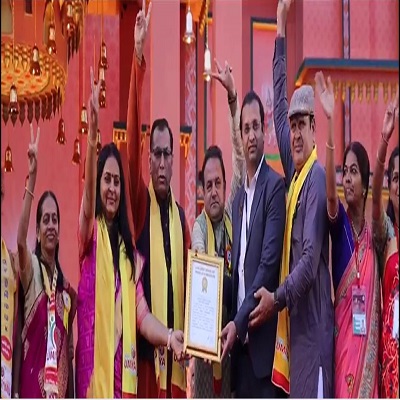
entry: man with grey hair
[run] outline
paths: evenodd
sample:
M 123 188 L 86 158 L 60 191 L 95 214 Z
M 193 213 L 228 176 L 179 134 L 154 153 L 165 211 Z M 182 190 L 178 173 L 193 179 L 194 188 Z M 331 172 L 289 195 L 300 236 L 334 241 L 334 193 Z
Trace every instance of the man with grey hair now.
M 305 85 L 295 90 L 288 109 L 286 89 L 285 30 L 287 13 L 292 0 L 279 0 L 277 12 L 277 34 L 273 64 L 274 106 L 274 117 L 277 139 L 288 188 L 286 224 L 282 258 L 280 285 L 273 294 L 263 287 L 255 295 L 261 298 L 260 303 L 250 316 L 250 326 L 257 326 L 279 312 L 272 382 L 282 388 L 294 398 L 312 398 L 333 397 L 333 367 L 334 315 L 331 294 L 331 279 L 329 269 L 329 247 L 328 224 L 326 205 L 326 182 L 325 171 L 317 159 L 315 140 L 315 122 L 314 93 L 311 86 Z

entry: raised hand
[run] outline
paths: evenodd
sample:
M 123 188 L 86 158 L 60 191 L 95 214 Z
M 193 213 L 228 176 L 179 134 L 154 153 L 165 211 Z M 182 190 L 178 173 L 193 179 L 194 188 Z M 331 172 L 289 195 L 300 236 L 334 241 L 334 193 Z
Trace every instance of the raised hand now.
M 316 90 L 318 94 L 323 108 L 326 116 L 329 119 L 333 118 L 334 112 L 335 99 L 334 96 L 333 85 L 329 76 L 326 83 L 323 73 L 320 70 L 315 76 Z
M 234 97 L 236 94 L 234 79 L 232 73 L 232 69 L 229 65 L 227 61 L 225 61 L 225 65 L 223 69 L 215 58 L 215 63 L 217 71 L 218 72 L 212 72 L 211 75 L 212 78 L 215 79 L 221 83 L 222 85 L 227 91 L 230 98 Z
M 287 15 L 291 5 L 294 0 L 278 0 L 277 13 L 277 32 L 279 35 L 284 36 L 284 32 L 286 24 Z
M 386 110 L 383 122 L 382 133 L 383 136 L 386 141 L 390 140 L 391 137 L 394 130 L 395 121 L 398 117 L 399 101 L 399 88 L 397 88 L 397 90 L 395 100 L 389 103 Z
M 150 19 L 150 18 L 152 3 L 150 2 L 146 16 L 146 0 L 142 0 L 142 8 L 138 13 L 136 19 L 134 35 L 135 43 L 137 45 L 143 45 L 144 40 L 145 40 Z
M 40 127 L 37 128 L 37 135 L 35 140 L 33 129 L 33 125 L 31 123 L 30 125 L 30 133 L 31 139 L 28 148 L 28 153 L 27 151 L 29 162 L 29 175 L 36 175 L 37 169 L 37 161 L 38 147 L 40 135 Z
M 93 135 L 97 135 L 98 122 L 99 106 L 100 81 L 96 83 L 95 84 L 93 69 L 91 66 L 90 70 L 91 90 L 91 95 L 89 100 L 90 112 L 90 127 L 91 131 L 94 131 Z
M 282 15 L 283 14 L 287 14 L 289 10 L 291 5 L 294 1 L 295 0 L 278 0 L 278 14 Z

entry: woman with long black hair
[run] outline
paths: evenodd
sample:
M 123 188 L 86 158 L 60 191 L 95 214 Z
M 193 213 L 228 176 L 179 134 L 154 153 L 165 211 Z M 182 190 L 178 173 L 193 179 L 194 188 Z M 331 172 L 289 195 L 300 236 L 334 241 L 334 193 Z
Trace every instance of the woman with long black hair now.
M 38 202 L 36 217 L 36 244 L 33 254 L 28 250 L 27 237 L 30 214 L 34 193 L 37 171 L 37 161 L 39 137 L 39 130 L 35 141 L 31 125 L 31 142 L 28 149 L 29 167 L 29 175 L 25 189 L 22 213 L 19 224 L 17 237 L 21 284 L 22 288 L 19 305 L 22 318 L 22 341 L 19 377 L 19 398 L 65 398 L 74 396 L 72 367 L 73 351 L 72 325 L 76 309 L 75 304 L 76 294 L 64 277 L 59 260 L 60 211 L 56 196 L 53 192 L 49 191 L 44 192 Z

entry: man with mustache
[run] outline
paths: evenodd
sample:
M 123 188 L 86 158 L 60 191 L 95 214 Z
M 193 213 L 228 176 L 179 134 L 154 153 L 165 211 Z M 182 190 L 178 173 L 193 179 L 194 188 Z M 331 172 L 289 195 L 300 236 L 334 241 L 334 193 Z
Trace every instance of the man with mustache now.
M 202 253 L 222 257 L 225 261 L 223 291 L 223 316 L 222 320 L 223 326 L 227 323 L 231 310 L 232 298 L 232 287 L 231 278 L 232 272 L 231 263 L 232 229 L 231 219 L 232 213 L 232 202 L 239 188 L 243 183 L 243 178 L 245 174 L 245 163 L 239 125 L 240 113 L 234 81 L 230 66 L 226 61 L 223 70 L 216 60 L 217 73 L 212 73 L 212 77 L 220 82 L 227 92 L 230 111 L 229 119 L 232 145 L 233 149 L 232 159 L 233 165 L 233 173 L 231 183 L 231 190 L 227 201 L 225 204 L 226 184 L 225 169 L 221 149 L 217 146 L 210 146 L 206 151 L 200 176 L 204 192 L 204 208 L 202 212 L 197 218 L 194 224 L 192 234 L 192 249 Z M 200 398 L 221 397 L 226 398 L 231 397 L 230 382 L 230 360 L 225 359 L 223 363 L 209 365 L 202 360 L 194 359 L 194 374 L 193 397 Z
M 277 11 L 277 34 L 273 64 L 274 106 L 274 117 L 278 144 L 286 178 L 286 183 L 289 189 L 287 199 L 287 215 L 281 267 L 280 286 L 276 291 L 265 288 L 260 289 L 261 302 L 251 315 L 250 326 L 256 326 L 271 318 L 275 318 L 279 311 L 273 374 L 273 382 L 295 398 L 333 397 L 333 364 L 334 318 L 331 296 L 331 279 L 329 269 L 329 246 L 325 170 L 317 160 L 315 140 L 315 122 L 314 93 L 311 86 L 304 85 L 295 90 L 288 108 L 286 89 L 285 30 L 287 14 L 292 0 L 279 0 Z
M 264 109 L 260 98 L 256 93 L 250 92 L 244 97 L 239 123 L 246 165 L 246 174 L 244 182 L 234 199 L 232 210 L 233 234 L 232 259 L 233 273 L 232 320 L 226 325 L 221 334 L 224 359 L 231 349 L 232 389 L 237 397 L 274 398 L 281 397 L 282 393 L 271 382 L 272 365 L 273 361 L 277 317 L 274 318 L 249 331 L 249 315 L 259 302 L 255 294 L 262 285 L 272 291 L 278 287 L 280 262 L 283 241 L 285 213 L 285 192 L 283 178 L 266 164 L 264 156 Z
M 137 248 L 144 257 L 143 288 L 149 308 L 155 317 L 172 330 L 183 330 L 184 316 L 184 294 L 187 251 L 190 246 L 190 237 L 183 209 L 175 200 L 170 184 L 172 175 L 173 159 L 173 135 L 166 118 L 156 119 L 151 127 L 149 165 L 151 179 L 148 188 L 142 178 L 141 135 L 141 107 L 143 82 L 146 65 L 143 55 L 143 48 L 148 26 L 151 2 L 146 16 L 146 0 L 143 0 L 142 10 L 138 14 L 135 30 L 135 47 L 132 64 L 127 117 L 127 137 L 128 175 L 132 214 Z M 155 348 L 143 338 L 138 339 L 138 398 L 186 398 L 185 363 L 177 361 L 167 347 Z

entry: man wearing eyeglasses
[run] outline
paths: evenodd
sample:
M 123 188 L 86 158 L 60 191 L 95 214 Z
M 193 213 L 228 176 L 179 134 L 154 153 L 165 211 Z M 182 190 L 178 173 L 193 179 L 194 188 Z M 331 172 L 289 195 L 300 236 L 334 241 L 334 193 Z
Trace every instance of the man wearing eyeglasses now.
M 141 131 L 141 103 L 143 82 L 146 66 L 143 54 L 143 45 L 147 30 L 148 16 L 145 22 L 135 30 L 135 49 L 133 57 L 129 94 L 127 120 L 127 137 L 128 175 L 132 215 L 137 248 L 145 259 L 145 264 L 142 279 L 145 297 L 152 314 L 170 329 L 170 337 L 173 330 L 183 330 L 184 318 L 184 292 L 187 250 L 190 246 L 190 235 L 183 210 L 175 200 L 170 184 L 172 175 L 173 159 L 173 135 L 167 120 L 163 118 L 155 120 L 152 125 L 150 137 L 149 167 L 151 179 L 147 187 L 142 177 Z M 186 398 L 185 365 L 174 358 L 169 345 L 155 348 L 143 338 L 138 337 L 138 398 Z M 143 0 L 143 13 L 145 10 L 145 0 Z
M 232 390 L 240 398 L 275 398 L 283 396 L 281 391 L 272 384 L 271 377 L 275 343 L 275 337 L 277 318 L 273 318 L 254 329 L 249 330 L 249 316 L 258 304 L 257 291 L 264 286 L 273 292 L 278 286 L 281 255 L 284 233 L 285 207 L 285 189 L 282 177 L 266 164 L 264 156 L 264 109 L 260 98 L 255 92 L 249 92 L 244 98 L 240 116 L 240 128 L 247 173 L 244 182 L 234 199 L 232 209 L 233 243 L 232 249 L 233 287 L 232 320 L 226 325 L 221 334 L 224 359 L 231 350 Z

